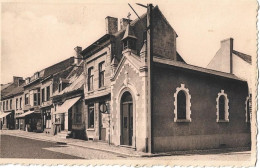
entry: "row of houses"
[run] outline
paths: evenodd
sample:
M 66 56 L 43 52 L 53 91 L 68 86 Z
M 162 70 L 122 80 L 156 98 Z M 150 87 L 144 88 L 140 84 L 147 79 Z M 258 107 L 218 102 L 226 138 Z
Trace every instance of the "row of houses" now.
M 24 79 L 20 77 L 13 77 L 13 82 L 1 85 L 1 112 L 0 116 L 1 122 L 0 129 L 17 129 L 25 131 L 42 132 L 51 136 L 57 136 L 65 138 L 77 138 L 86 140 L 101 141 L 116 145 L 127 146 L 140 151 L 153 152 L 161 152 L 177 150 L 206 149 L 210 148 L 250 146 L 251 140 L 250 124 L 251 96 L 250 79 L 245 78 L 251 73 L 249 67 L 247 74 L 237 74 L 237 68 L 244 66 L 251 66 L 251 57 L 233 49 L 233 38 L 222 40 L 220 49 L 207 68 L 197 67 L 185 62 L 176 49 L 177 34 L 157 6 L 148 5 L 148 11 L 137 19 L 133 20 L 122 18 L 118 26 L 118 19 L 113 17 L 106 17 L 106 34 L 84 49 L 78 46 L 74 48 L 75 56 L 39 71 Z

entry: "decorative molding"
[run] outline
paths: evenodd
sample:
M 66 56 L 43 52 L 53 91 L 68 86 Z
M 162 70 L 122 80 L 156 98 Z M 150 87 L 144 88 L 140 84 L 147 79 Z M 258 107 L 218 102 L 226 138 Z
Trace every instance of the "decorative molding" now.
M 224 90 L 221 90 L 220 94 L 219 92 L 217 98 L 216 97 L 217 106 L 216 104 L 217 111 L 216 113 L 217 117 L 216 122 L 229 122 L 229 100 L 226 93 L 224 93 Z M 225 118 L 224 120 L 220 120 L 219 117 L 219 97 L 223 95 L 225 98 Z
M 191 95 L 189 93 L 189 89 L 185 88 L 185 84 L 181 84 L 181 87 L 178 87 L 176 88 L 176 92 L 174 94 L 174 122 L 191 122 Z M 184 91 L 184 92 L 186 96 L 186 119 L 184 120 L 178 120 L 177 113 L 177 96 L 179 92 L 180 91 Z

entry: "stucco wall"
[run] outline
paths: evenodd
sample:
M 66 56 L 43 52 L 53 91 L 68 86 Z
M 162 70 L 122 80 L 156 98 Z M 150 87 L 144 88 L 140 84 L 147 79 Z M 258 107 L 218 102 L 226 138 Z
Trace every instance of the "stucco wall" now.
M 213 58 L 207 66 L 207 68 L 219 71 L 230 73 L 231 67 L 232 66 L 231 63 L 232 60 L 231 53 L 233 49 L 233 39 L 226 39 L 221 41 L 221 46 L 219 50 L 217 52 Z
M 246 62 L 239 57 L 233 54 L 233 73 L 240 78 L 245 80 L 247 81 L 251 92 L 252 86 L 253 77 L 252 79 L 253 70 L 253 66 L 250 64 Z
M 146 116 L 145 87 L 145 81 L 146 79 L 144 71 L 142 73 L 134 67 L 126 60 L 116 79 L 112 84 L 111 91 L 111 110 L 112 114 L 111 115 L 112 119 L 111 126 L 112 139 L 112 143 L 116 145 L 120 145 L 121 126 L 120 111 L 120 105 L 122 94 L 126 91 L 130 92 L 133 98 L 133 147 L 137 147 L 135 148 L 140 151 L 145 151 L 146 143 Z
M 197 149 L 218 148 L 225 143 L 225 147 L 249 146 L 250 140 L 250 126 L 245 121 L 245 101 L 248 94 L 247 91 L 247 83 L 243 82 L 211 76 L 190 71 L 156 66 L 154 73 L 153 102 L 154 100 L 153 121 L 152 120 L 153 128 L 154 151 L 159 152 L 177 150 L 188 150 Z M 189 92 L 191 96 L 191 122 L 179 123 L 174 121 L 174 93 L 176 92 L 176 88 L 181 86 L 181 84 L 185 84 L 185 88 L 189 89 Z M 224 90 L 228 97 L 229 101 L 229 122 L 225 123 L 216 123 L 216 99 L 220 90 Z

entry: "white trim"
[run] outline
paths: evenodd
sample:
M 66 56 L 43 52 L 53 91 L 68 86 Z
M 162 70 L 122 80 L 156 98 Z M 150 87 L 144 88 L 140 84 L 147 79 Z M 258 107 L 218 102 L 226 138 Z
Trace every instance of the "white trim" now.
M 177 87 L 176 90 L 176 92 L 174 94 L 174 122 L 191 122 L 191 95 L 189 93 L 189 89 L 185 88 L 185 84 L 181 84 L 181 87 Z M 184 91 L 184 92 L 186 96 L 186 119 L 184 120 L 178 120 L 177 113 L 177 96 L 179 91 Z
M 216 100 L 217 103 L 216 108 L 217 109 L 216 116 L 217 114 L 216 122 L 229 122 L 229 100 L 226 93 L 224 93 L 224 90 L 221 90 L 220 94 L 219 92 L 217 97 Z M 223 95 L 225 98 L 225 118 L 224 120 L 220 120 L 219 117 L 219 97 Z

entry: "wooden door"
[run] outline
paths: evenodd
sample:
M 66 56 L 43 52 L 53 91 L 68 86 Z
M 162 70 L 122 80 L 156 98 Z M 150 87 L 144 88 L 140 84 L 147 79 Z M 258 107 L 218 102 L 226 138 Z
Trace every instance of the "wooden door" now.
M 121 107 L 121 111 L 122 109 L 121 116 L 121 127 L 122 135 L 121 144 L 123 145 L 127 145 L 131 146 L 132 145 L 133 129 L 133 108 L 132 97 L 130 93 L 128 92 L 127 92 L 122 96 Z

